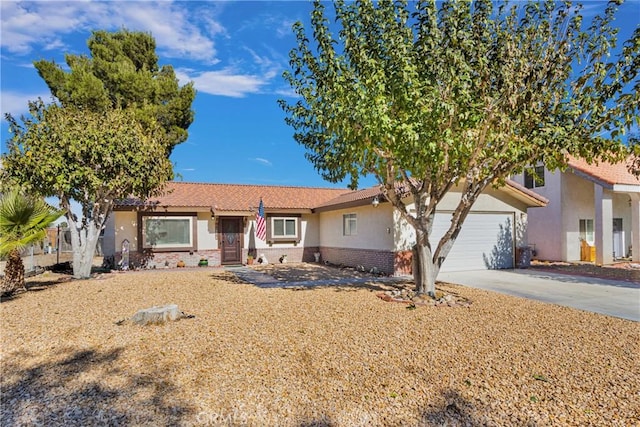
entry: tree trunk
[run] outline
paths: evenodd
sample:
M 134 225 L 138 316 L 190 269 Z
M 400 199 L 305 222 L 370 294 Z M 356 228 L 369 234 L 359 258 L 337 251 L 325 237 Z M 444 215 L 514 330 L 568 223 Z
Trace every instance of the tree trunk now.
M 432 297 L 435 297 L 435 282 L 440 268 L 433 263 L 430 249 L 425 245 L 416 244 L 413 248 L 413 272 L 415 287 L 415 291 L 419 294 L 426 294 Z
M 75 223 L 71 220 L 69 221 L 72 241 L 73 261 L 73 277 L 77 279 L 84 279 L 90 277 L 96 247 L 100 233 L 100 229 L 90 222 L 84 228 L 78 229 Z
M 24 271 L 24 265 L 21 257 L 19 251 L 14 249 L 8 255 L 5 270 L 5 274 L 0 291 L 1 294 L 6 295 L 10 295 L 20 288 L 25 288 Z

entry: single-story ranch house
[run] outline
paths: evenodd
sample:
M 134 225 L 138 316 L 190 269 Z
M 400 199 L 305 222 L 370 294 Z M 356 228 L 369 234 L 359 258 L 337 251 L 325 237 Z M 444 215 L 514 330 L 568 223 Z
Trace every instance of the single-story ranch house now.
M 378 187 L 358 190 L 298 187 L 170 182 L 163 196 L 144 201 L 131 199 L 121 200 L 108 220 L 103 237 L 103 253 L 120 261 L 124 249 L 132 265 L 143 265 L 147 268 L 175 267 L 180 260 L 189 266 L 196 266 L 202 258 L 210 265 L 236 265 L 246 263 L 248 256 L 265 257 L 268 262 L 276 262 L 285 254 L 289 262 L 314 261 L 318 252 L 322 261 L 351 266 L 360 266 L 393 275 L 411 274 L 411 247 L 414 242 L 413 231 L 385 199 Z M 442 269 L 446 271 L 515 267 L 516 248 L 527 245 L 525 229 L 528 208 L 546 206 L 546 199 L 510 180 L 500 189 L 490 188 L 478 199 Z M 439 238 L 445 231 L 459 195 L 454 190 L 441 202 L 434 228 L 434 237 Z M 256 237 L 256 215 L 260 201 L 263 201 L 266 223 L 266 240 Z

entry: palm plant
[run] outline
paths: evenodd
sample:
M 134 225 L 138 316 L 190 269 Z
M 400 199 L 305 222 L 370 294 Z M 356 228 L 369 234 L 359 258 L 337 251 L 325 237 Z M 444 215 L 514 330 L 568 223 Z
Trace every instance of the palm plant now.
M 25 195 L 20 191 L 15 189 L 0 197 L 0 257 L 6 257 L 5 277 L 0 286 L 0 294 L 10 294 L 21 288 L 25 288 L 24 273 L 24 267 L 20 253 L 25 247 L 42 241 L 46 235 L 46 229 L 63 214 L 46 203 L 43 199 Z

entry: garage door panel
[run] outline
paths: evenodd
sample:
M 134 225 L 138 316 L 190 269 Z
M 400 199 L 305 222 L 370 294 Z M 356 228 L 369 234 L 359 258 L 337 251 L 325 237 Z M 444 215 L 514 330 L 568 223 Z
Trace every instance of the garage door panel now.
M 471 213 L 464 222 L 462 229 L 443 265 L 441 271 L 457 271 L 489 269 L 513 268 L 514 233 L 513 228 L 513 213 Z M 450 225 L 451 214 L 445 213 L 437 213 L 434 224 L 432 243 L 434 247 L 447 230 Z

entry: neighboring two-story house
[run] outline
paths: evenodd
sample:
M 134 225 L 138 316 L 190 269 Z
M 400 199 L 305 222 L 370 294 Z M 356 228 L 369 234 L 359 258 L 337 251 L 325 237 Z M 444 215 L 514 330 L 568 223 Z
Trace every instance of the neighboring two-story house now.
M 529 210 L 528 219 L 528 241 L 534 247 L 537 259 L 560 261 L 593 261 L 600 265 L 613 263 L 617 259 L 630 258 L 635 262 L 640 261 L 640 179 L 630 172 L 626 163 L 612 164 L 604 162 L 590 165 L 582 159 L 570 158 L 566 171 L 552 172 L 540 165 L 536 166 L 531 173 L 520 174 L 512 179 L 548 199 L 547 207 Z

